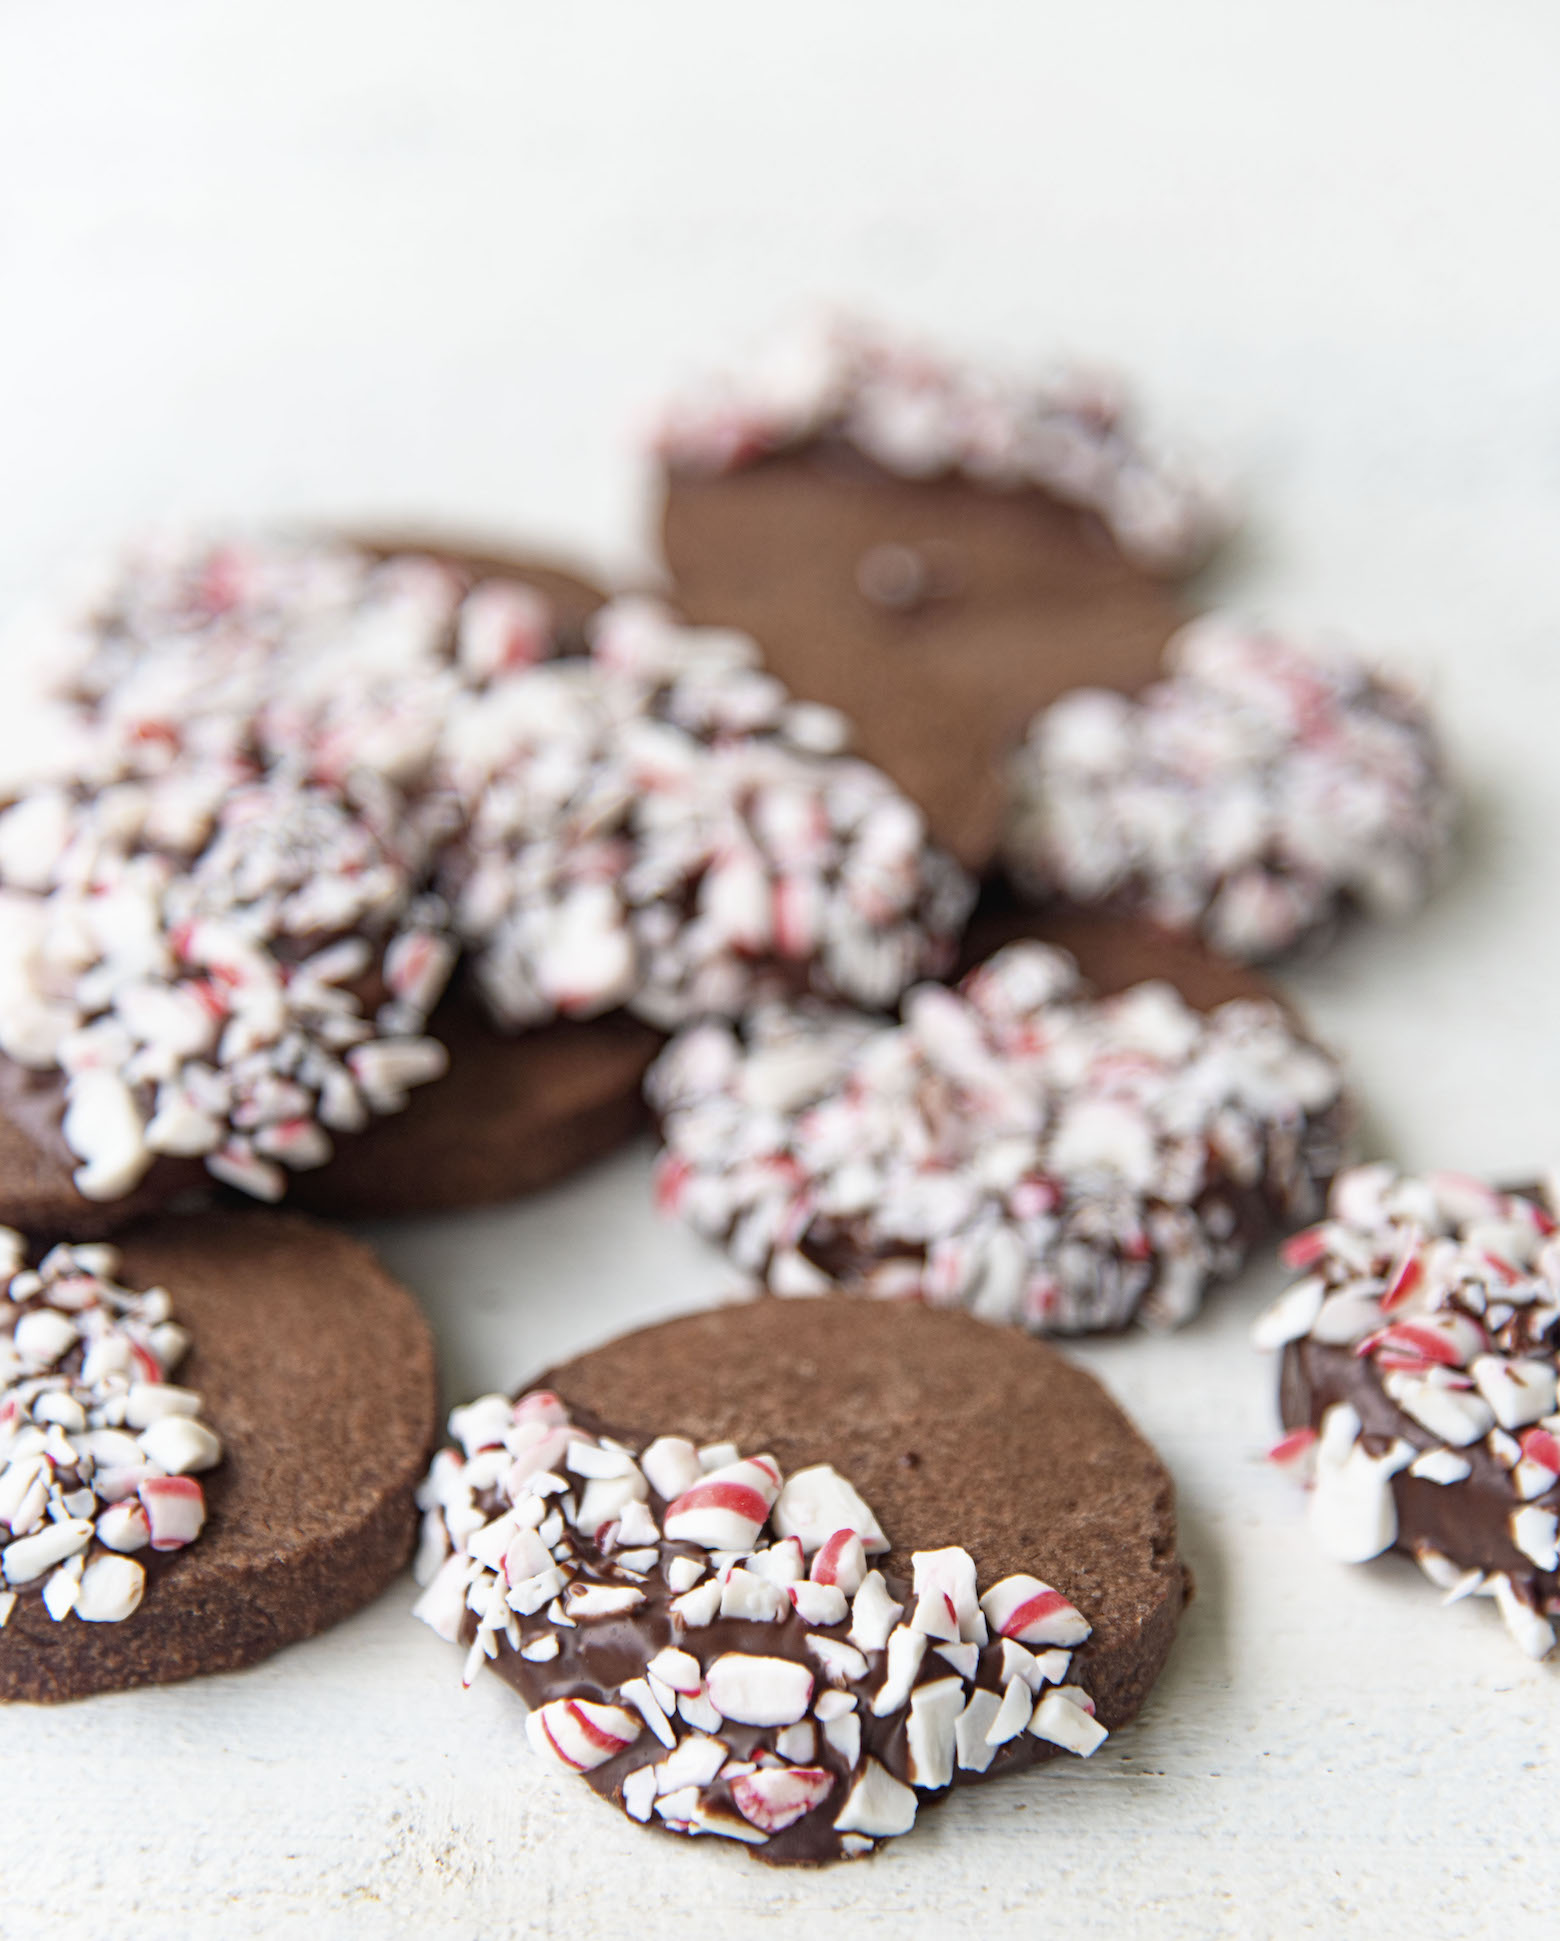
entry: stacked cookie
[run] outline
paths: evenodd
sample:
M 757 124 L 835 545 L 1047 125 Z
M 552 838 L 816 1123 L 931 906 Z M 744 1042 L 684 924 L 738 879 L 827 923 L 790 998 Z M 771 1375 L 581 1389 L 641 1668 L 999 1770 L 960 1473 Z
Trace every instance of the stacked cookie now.
M 326 538 L 162 542 L 129 555 L 33 639 L 21 763 L 0 778 L 0 1376 L 0 1693 L 53 1698 L 246 1663 L 362 1604 L 406 1561 L 421 1509 L 419 1616 L 520 1691 L 534 1747 L 651 1826 L 733 1839 L 774 1862 L 854 1856 L 908 1830 L 922 1801 L 1061 1751 L 1084 1757 L 1137 1712 L 1166 1654 L 1185 1595 L 1167 1476 L 1098 1387 L 1030 1334 L 1176 1325 L 1269 1234 L 1316 1219 L 1349 1142 L 1342 1074 L 1253 963 L 1425 894 L 1448 847 L 1452 802 L 1434 735 L 1410 691 L 1353 659 L 1183 611 L 1175 590 L 1218 544 L 1223 506 L 1096 382 L 1010 385 L 838 330 L 786 364 L 672 410 L 660 441 L 672 604 L 606 595 L 558 567 L 421 545 Z M 453 1208 L 541 1187 L 631 1133 L 648 1108 L 661 1138 L 658 1199 L 730 1252 L 762 1297 L 638 1335 L 459 1411 L 430 1469 L 432 1351 L 414 1306 L 355 1244 L 294 1214 L 224 1208 L 237 1197 L 338 1215 Z M 1028 1516 L 992 1481 L 1019 1464 L 1062 1515 Z M 1493 1595 L 1538 1612 L 1552 1587 L 1506 1571 Z

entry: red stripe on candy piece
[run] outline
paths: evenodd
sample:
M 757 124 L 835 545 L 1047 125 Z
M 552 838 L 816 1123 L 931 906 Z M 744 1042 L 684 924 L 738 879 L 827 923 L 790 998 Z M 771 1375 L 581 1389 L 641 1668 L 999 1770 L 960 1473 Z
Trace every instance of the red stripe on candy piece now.
M 710 1481 L 696 1484 L 670 1505 L 666 1513 L 667 1521 L 693 1510 L 713 1508 L 730 1512 L 761 1527 L 769 1515 L 769 1504 L 758 1490 L 750 1486 L 731 1482 Z
M 1069 1601 L 1058 1591 L 1048 1590 L 1030 1598 L 1015 1608 L 1001 1629 L 1000 1636 L 1014 1638 L 1030 1626 L 1060 1611 L 1073 1609 Z
M 1403 1304 L 1418 1290 L 1424 1279 L 1424 1265 L 1422 1256 L 1416 1251 L 1407 1255 L 1395 1270 L 1380 1304 L 1384 1311 L 1390 1311 Z
M 540 1728 L 559 1760 L 576 1772 L 583 1772 L 585 1768 L 581 1762 L 564 1749 L 551 1729 L 544 1709 L 540 1715 Z
M 1274 1463 L 1285 1464 L 1294 1461 L 1310 1449 L 1317 1441 L 1317 1431 L 1310 1427 L 1301 1427 L 1291 1431 L 1274 1444 L 1268 1452 L 1268 1459 Z
M 1324 1224 L 1311 1227 L 1291 1236 L 1282 1243 L 1279 1253 L 1282 1264 L 1292 1269 L 1303 1269 L 1313 1265 L 1324 1256 L 1327 1250 L 1326 1228 Z
M 567 1705 L 569 1715 L 588 1742 L 609 1758 L 631 1742 L 606 1731 L 594 1723 L 577 1702 L 570 1700 Z
M 1560 1475 L 1560 1440 L 1548 1430 L 1535 1427 L 1523 1432 L 1520 1442 L 1524 1458 Z

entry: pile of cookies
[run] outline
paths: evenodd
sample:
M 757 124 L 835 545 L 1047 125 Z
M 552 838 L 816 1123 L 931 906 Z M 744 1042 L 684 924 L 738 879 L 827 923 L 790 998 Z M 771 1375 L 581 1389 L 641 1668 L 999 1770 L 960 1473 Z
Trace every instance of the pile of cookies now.
M 1097 1747 L 1141 1709 L 1189 1596 L 1165 1468 L 1098 1385 L 1037 1336 L 1176 1325 L 1278 1233 L 1300 1278 L 1258 1330 L 1283 1356 L 1281 1458 L 1313 1468 L 1312 1521 L 1334 1555 L 1408 1549 L 1449 1596 L 1490 1595 L 1524 1649 L 1546 1653 L 1560 1596 L 1559 1239 L 1546 1194 L 1355 1166 L 1345 1075 L 1260 967 L 1350 921 L 1412 909 L 1447 861 L 1456 805 L 1433 725 L 1409 686 L 1332 645 L 1306 646 L 1185 602 L 1229 523 L 1223 500 L 1096 378 L 1012 382 L 836 325 L 668 410 L 659 433 L 666 593 L 612 595 L 549 563 L 355 536 L 153 540 L 28 624 L 0 827 L 0 1697 L 55 1700 L 247 1664 L 367 1603 L 416 1555 L 420 1618 L 521 1694 L 532 1747 L 649 1826 L 734 1839 L 776 1863 L 867 1854 L 954 1786 Z M 455 1412 L 437 1455 L 433 1347 L 413 1300 L 327 1218 L 454 1209 L 542 1188 L 650 1123 L 659 1203 L 730 1253 L 754 1298 L 639 1332 Z

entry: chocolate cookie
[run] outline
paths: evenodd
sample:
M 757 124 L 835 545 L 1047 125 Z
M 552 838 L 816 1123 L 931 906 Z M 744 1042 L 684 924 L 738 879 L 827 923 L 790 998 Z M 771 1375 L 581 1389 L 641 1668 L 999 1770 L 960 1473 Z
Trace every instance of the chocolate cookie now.
M 1449 851 L 1456 806 L 1443 752 L 1422 700 L 1407 685 L 1340 649 L 1304 649 L 1289 641 L 1212 615 L 1183 628 L 1166 649 L 1165 676 L 1134 698 L 1092 685 L 1056 701 L 1036 718 L 1015 767 L 1015 812 L 1004 847 L 1008 869 L 1030 895 L 1107 903 L 1201 935 L 1228 957 L 1264 960 L 1332 927 L 1348 912 L 1400 916 L 1425 898 Z
M 1153 935 L 1087 918 L 1076 925 L 1107 969 L 1108 995 L 1095 995 L 1065 951 L 1046 943 L 1010 942 L 967 973 L 955 990 L 925 985 L 909 994 L 896 1023 L 803 1004 L 765 1008 L 737 1027 L 709 1021 L 678 1036 L 652 1069 L 646 1087 L 666 1144 L 657 1179 L 659 1202 L 729 1249 L 740 1266 L 789 1294 L 833 1283 L 876 1296 L 919 1296 L 1048 1333 L 1176 1324 L 1191 1316 L 1209 1282 L 1234 1274 L 1264 1232 L 1310 1217 L 1336 1165 L 1348 1118 L 1338 1068 L 1270 997 L 1228 995 L 1218 969 L 1199 995 L 1220 1000 L 1199 1012 L 1167 981 L 1119 985 L 1127 966 L 1111 945 L 1142 951 Z
M 627 1011 L 660 1027 L 800 988 L 879 1005 L 949 961 L 972 891 L 956 865 L 927 846 L 921 817 L 881 774 L 843 752 L 844 724 L 826 710 L 794 703 L 736 636 L 690 631 L 642 601 L 588 609 L 591 590 L 563 576 L 488 577 L 480 556 L 408 555 L 321 543 L 178 548 L 137 559 L 76 617 L 50 676 L 66 752 L 0 813 L 0 1051 L 29 1074 L 3 1089 L 26 1104 L 9 1129 L 43 1146 L 46 1163 L 24 1166 L 13 1218 L 83 1232 L 74 1201 L 159 1203 L 204 1173 L 267 1200 L 447 1069 L 447 1047 L 425 1028 L 460 953 L 497 1028 L 515 1033 Z M 495 1132 L 557 1135 L 436 1189 L 440 1205 L 547 1175 L 634 1120 L 629 1074 L 648 1037 L 620 1024 L 485 1059 L 470 1031 L 462 1096 L 381 1142 L 379 1152 L 415 1150 L 418 1125 L 461 1128 L 472 1110 L 492 1118 L 501 1073 L 552 1088 Z M 377 1160 L 352 1162 L 360 1183 L 381 1176 Z
M 1190 1584 L 1176 1555 L 1172 1486 L 1156 1456 L 1094 1381 L 1040 1343 L 1014 1339 L 962 1314 L 825 1297 L 799 1308 L 767 1297 L 630 1334 L 553 1371 L 517 1402 L 491 1395 L 450 1418 L 463 1452 L 443 1451 L 424 1485 L 423 1619 L 467 1648 L 467 1681 L 486 1659 L 532 1708 L 527 1731 L 535 1750 L 651 1826 L 736 1839 L 772 1863 L 851 1858 L 912 1827 L 920 1802 L 1065 1751 L 1084 1756 L 1136 1716 L 1167 1655 Z
M 35 1270 L 20 1271 L 21 1242 L 5 1237 L 10 1302 L 0 1304 L 0 1515 L 9 1536 L 0 1554 L 0 1698 L 54 1701 L 247 1665 L 337 1622 L 376 1596 L 408 1559 L 414 1533 L 413 1492 L 434 1433 L 436 1395 L 431 1341 L 413 1302 L 359 1243 L 294 1215 L 202 1214 L 136 1227 L 121 1247 L 56 1248 Z
M 1345 1562 L 1364 1562 L 1394 1548 L 1413 1556 L 1449 1602 L 1470 1595 L 1493 1597 L 1517 1645 L 1537 1659 L 1553 1650 L 1560 1595 L 1560 1419 L 1556 1404 L 1560 1311 L 1560 1246 L 1551 1191 L 1503 1192 L 1459 1174 L 1405 1176 L 1385 1164 L 1341 1173 L 1332 1189 L 1326 1221 L 1288 1242 L 1284 1259 L 1304 1275 L 1270 1310 L 1255 1331 L 1259 1346 L 1283 1350 L 1279 1408 L 1288 1433 L 1273 1454 L 1312 1470 L 1311 1528 L 1322 1548 Z
M 1135 693 L 1155 678 L 1163 647 L 1185 615 L 1159 578 L 1186 573 L 1209 551 L 1222 523 L 1205 488 L 1138 435 L 1121 400 L 1096 382 L 1068 376 L 1051 385 L 1006 386 L 850 331 L 824 338 L 778 385 L 761 371 L 745 384 L 675 408 L 659 442 L 666 474 L 661 536 L 678 603 L 695 621 L 738 626 L 761 641 L 767 664 L 798 695 L 838 707 L 855 724 L 861 748 L 925 810 L 934 838 L 976 871 L 995 859 L 1007 818 L 1008 763 L 1032 715 L 1071 689 L 1090 684 Z

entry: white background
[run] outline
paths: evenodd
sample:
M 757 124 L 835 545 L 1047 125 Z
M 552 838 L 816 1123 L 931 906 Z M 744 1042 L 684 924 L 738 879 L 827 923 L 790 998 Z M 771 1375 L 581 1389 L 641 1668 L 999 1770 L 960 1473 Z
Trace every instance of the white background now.
M 1251 525 L 1215 592 L 1280 619 L 1335 624 L 1419 667 L 1437 698 L 1474 806 L 1461 874 L 1429 914 L 1396 932 L 1359 934 L 1295 979 L 1319 1026 L 1351 1056 L 1376 1152 L 1521 1177 L 1557 1156 L 1560 743 L 1560 13 L 1540 0 L 1317 0 L 1287 10 L 1208 0 L 1102 5 L 527 5 L 524 0 L 225 0 L 221 6 L 0 0 L 0 611 L 41 590 L 79 556 L 154 518 L 402 516 L 545 542 L 626 569 L 648 557 L 632 426 L 669 380 L 805 301 L 842 298 L 959 344 L 1037 358 L 1061 345 L 1118 361 L 1242 477 Z M 461 1698 L 456 1656 L 409 1620 L 400 1590 L 336 1633 L 248 1674 L 0 1720 L 0 1931 L 457 1936 L 723 1933 L 1241 1935 L 1539 1932 L 1555 1910 L 1556 1674 L 1518 1659 L 1487 1605 L 1444 1613 L 1406 1565 L 1348 1572 L 1311 1554 L 1292 1485 L 1258 1461 L 1271 1433 L 1270 1376 L 1243 1344 L 1270 1279 L 1257 1272 L 1174 1340 L 1106 1343 L 1085 1352 L 1170 1459 L 1201 1592 L 1146 1718 L 1093 1760 L 959 1798 L 881 1860 L 816 1876 L 772 1874 L 718 1843 L 657 1841 L 534 1766 L 497 1680 Z M 543 1201 L 485 1216 L 383 1230 L 384 1249 L 436 1316 L 451 1395 L 520 1381 L 555 1355 L 723 1291 L 725 1270 L 646 1210 L 647 1153 L 632 1152 Z

